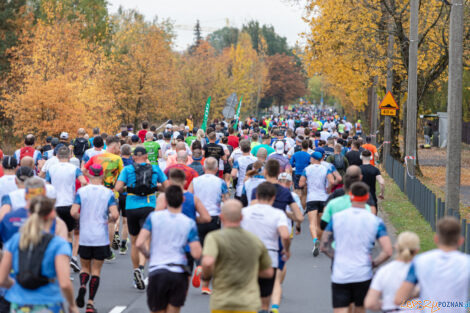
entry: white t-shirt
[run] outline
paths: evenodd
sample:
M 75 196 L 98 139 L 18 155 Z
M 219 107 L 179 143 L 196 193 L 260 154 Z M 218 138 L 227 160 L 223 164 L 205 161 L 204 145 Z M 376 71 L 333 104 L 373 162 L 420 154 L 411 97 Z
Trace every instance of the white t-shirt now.
M 243 185 L 243 190 L 242 194 L 246 194 L 246 195 L 248 203 L 249 206 L 252 200 L 252 194 L 253 190 L 257 188 L 260 184 L 266 181 L 267 180 L 263 177 L 256 177 L 256 176 L 246 180 Z
M 0 198 L 1 200 L 3 196 L 13 191 L 18 189 L 15 179 L 16 179 L 16 175 L 4 175 L 4 176 L 0 178 Z
M 168 264 L 176 264 L 187 265 L 187 259 L 185 253 L 184 247 L 188 244 L 195 241 L 199 241 L 197 228 L 195 221 L 181 213 L 172 213 L 167 210 L 153 212 L 148 216 L 142 228 L 151 232 L 149 268 L 149 273 L 159 269 L 166 269 L 172 272 L 180 273 L 184 270 L 177 266 L 168 266 Z
M 73 202 L 80 205 L 80 231 L 79 244 L 83 246 L 94 246 L 96 247 L 109 245 L 108 224 L 109 207 L 116 204 L 115 198 L 113 192 L 109 189 L 101 185 L 90 184 L 79 189 Z
M 59 161 L 57 157 L 55 156 L 53 156 L 45 162 L 40 172 L 47 173 L 48 169 L 53 165 L 59 163 Z
M 251 155 L 242 155 L 235 161 L 233 165 L 233 169 L 237 169 L 238 171 L 238 179 L 236 189 L 236 194 L 238 197 L 242 197 L 243 185 L 247 167 L 251 164 L 256 162 L 257 158 Z
M 470 256 L 466 254 L 456 251 L 446 252 L 440 249 L 436 249 L 421 254 L 415 257 L 411 264 L 406 281 L 420 285 L 420 299 L 423 303 L 427 300 L 431 300 L 431 304 L 441 302 L 439 313 L 464 313 L 468 311 L 465 305 L 469 299 L 470 263 Z M 421 311 L 425 313 L 438 312 L 429 308 L 425 308 Z M 455 305 L 462 302 L 463 306 Z
M 326 143 L 327 139 L 332 135 L 327 131 L 324 130 L 320 132 L 320 139 L 325 141 Z
M 106 151 L 104 150 L 105 149 L 97 150 L 93 147 L 94 148 L 87 149 L 84 154 L 83 158 L 83 162 L 88 162 L 92 157 L 96 155 L 102 154 Z
M 50 183 L 55 187 L 57 195 L 56 207 L 70 206 L 74 203 L 75 193 L 75 182 L 78 177 L 83 175 L 80 169 L 74 165 L 70 163 L 66 162 L 60 162 L 50 167 L 46 174 L 46 181 Z
M 272 207 L 272 206 L 264 204 L 257 204 L 247 207 L 242 210 L 243 218 L 241 223 L 241 227 L 248 231 L 249 231 L 256 235 L 265 245 L 272 260 L 272 266 L 277 269 L 278 265 L 279 241 L 279 227 L 285 226 L 288 230 L 288 220 L 286 214 L 281 210 Z
M 225 181 L 216 176 L 212 174 L 204 174 L 204 175 L 194 178 L 192 182 L 193 185 L 194 195 L 198 197 L 204 205 L 208 212 L 212 216 L 216 216 L 220 215 L 220 207 L 222 200 L 222 195 L 228 193 L 228 189 Z
M 307 202 L 312 201 L 325 201 L 328 197 L 326 190 L 328 181 L 327 178 L 328 171 L 325 167 L 320 164 L 312 164 L 307 167 L 303 170 L 302 176 L 305 176 L 307 180 Z
M 11 206 L 11 211 L 13 211 L 21 208 L 25 208 L 26 204 L 25 195 L 25 190 L 26 189 L 22 188 L 13 191 L 3 196 L 1 200 L 1 205 L 8 204 Z M 46 197 L 47 197 L 51 199 L 56 199 L 56 193 L 55 189 L 52 185 L 46 184 Z
M 405 279 L 408 273 L 411 263 L 406 263 L 402 261 L 395 260 L 379 268 L 372 281 L 370 288 L 381 292 L 382 298 L 382 311 L 389 310 L 399 309 L 400 307 L 395 305 L 394 301 L 396 293 Z
M 332 232 L 336 243 L 331 282 L 342 284 L 362 282 L 372 279 L 372 260 L 371 253 L 376 239 L 387 235 L 386 227 L 382 220 L 365 209 L 357 208 L 350 208 L 333 215 L 331 220 L 325 230 Z

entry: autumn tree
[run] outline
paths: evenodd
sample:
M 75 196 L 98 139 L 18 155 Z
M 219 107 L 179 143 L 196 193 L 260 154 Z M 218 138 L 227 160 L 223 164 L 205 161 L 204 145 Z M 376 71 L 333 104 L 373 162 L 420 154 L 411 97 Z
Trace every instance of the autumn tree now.
M 62 131 L 75 132 L 80 127 L 90 128 L 97 124 L 106 125 L 106 129 L 112 129 L 115 123 L 109 112 L 110 107 L 105 94 L 101 90 L 102 73 L 101 64 L 104 55 L 100 52 L 99 48 L 90 49 L 90 43 L 86 40 L 82 39 L 81 35 L 85 22 L 76 20 L 72 22 L 64 18 L 60 6 L 54 7 L 49 6 L 44 8 L 48 18 L 38 20 L 31 31 L 25 30 L 20 36 L 18 45 L 10 50 L 11 71 L 3 85 L 3 108 L 8 116 L 14 121 L 13 128 L 16 135 L 22 136 L 26 133 L 31 132 L 42 136 L 46 134 L 57 134 Z
M 266 91 L 266 96 L 273 97 L 279 108 L 289 102 L 306 94 L 306 79 L 301 73 L 301 69 L 296 65 L 295 58 L 292 56 L 278 54 L 268 57 L 269 70 L 269 74 L 268 78 L 270 83 L 269 87 Z
M 184 104 L 180 102 L 179 75 L 177 69 L 177 56 L 171 49 L 171 38 L 158 23 L 145 21 L 142 15 L 134 11 L 122 11 L 112 19 L 116 29 L 113 38 L 113 45 L 111 49 L 111 59 L 107 67 L 107 89 L 113 95 L 112 100 L 120 120 L 137 124 L 140 120 L 157 120 L 169 118 L 175 118 L 184 111 Z

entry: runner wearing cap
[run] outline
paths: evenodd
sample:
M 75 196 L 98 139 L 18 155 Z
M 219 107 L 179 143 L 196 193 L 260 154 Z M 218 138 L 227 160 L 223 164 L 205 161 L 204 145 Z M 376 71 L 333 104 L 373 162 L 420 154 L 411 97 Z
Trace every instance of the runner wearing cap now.
M 0 201 L 3 197 L 3 196 L 13 191 L 18 189 L 15 179 L 16 175 L 15 175 L 17 164 L 17 159 L 12 156 L 5 156 L 2 161 L 2 165 L 4 170 L 4 176 L 0 177 Z
M 309 221 L 309 227 L 313 242 L 313 248 L 312 253 L 315 258 L 319 255 L 319 239 L 321 234 L 320 223 L 320 218 L 324 208 L 325 202 L 328 196 L 329 191 L 327 187 L 328 185 L 332 186 L 334 182 L 334 179 L 332 174 L 328 172 L 327 168 L 321 165 L 321 161 L 323 157 L 320 152 L 314 152 L 312 155 L 312 164 L 305 168 L 299 182 L 299 186 L 302 188 L 306 187 L 307 191 L 306 205 L 306 209 Z
M 290 173 L 292 172 L 292 168 L 288 158 L 284 155 L 285 149 L 285 143 L 282 141 L 276 141 L 273 146 L 274 146 L 275 152 L 268 156 L 267 160 L 273 159 L 279 162 L 280 166 L 280 171 L 282 172 L 286 172 Z
M 95 313 L 94 300 L 96 294 L 100 283 L 100 276 L 101 270 L 104 260 L 110 256 L 108 226 L 108 218 L 115 221 L 119 215 L 114 194 L 111 190 L 103 186 L 103 167 L 99 164 L 94 164 L 89 167 L 88 172 L 90 179 L 90 185 L 80 188 L 77 193 L 70 213 L 74 218 L 79 219 L 80 228 L 79 251 L 82 268 L 80 274 L 80 288 L 76 299 L 76 303 L 79 308 L 83 307 L 85 303 L 86 286 L 89 280 L 89 296 L 86 311 L 88 313 Z
M 15 177 L 15 181 L 18 189 L 12 191 L 7 194 L 3 195 L 1 200 L 0 217 L 0 221 L 5 214 L 10 212 L 10 211 L 25 207 L 26 204 L 25 199 L 25 195 L 24 184 L 27 179 L 34 176 L 34 171 L 30 167 L 22 166 L 24 167 L 19 167 L 16 171 Z
M 135 287 L 141 290 L 145 289 L 143 273 L 145 262 L 144 256 L 138 252 L 136 245 L 136 240 L 144 222 L 148 215 L 153 211 L 156 206 L 156 198 L 157 184 L 161 184 L 164 189 L 168 184 L 166 176 L 157 165 L 152 165 L 147 163 L 148 157 L 146 149 L 141 146 L 137 146 L 134 151 L 134 164 L 126 166 L 121 173 L 117 181 L 115 188 L 117 192 L 123 192 L 125 186 L 127 187 L 126 210 L 128 228 L 131 239 L 131 257 L 134 271 L 133 274 Z

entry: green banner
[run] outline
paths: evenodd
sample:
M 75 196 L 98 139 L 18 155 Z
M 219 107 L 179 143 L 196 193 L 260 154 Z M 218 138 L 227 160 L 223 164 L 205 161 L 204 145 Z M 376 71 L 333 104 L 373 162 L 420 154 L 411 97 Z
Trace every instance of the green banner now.
M 235 118 L 236 122 L 234 126 L 235 131 L 236 130 L 238 129 L 239 121 L 240 111 L 242 103 L 243 97 L 243 95 L 242 95 L 239 102 L 236 113 Z
M 207 123 L 210 109 L 210 105 L 211 97 L 209 97 L 206 104 L 205 109 L 203 122 L 201 128 L 201 130 L 202 128 L 205 132 L 207 128 Z

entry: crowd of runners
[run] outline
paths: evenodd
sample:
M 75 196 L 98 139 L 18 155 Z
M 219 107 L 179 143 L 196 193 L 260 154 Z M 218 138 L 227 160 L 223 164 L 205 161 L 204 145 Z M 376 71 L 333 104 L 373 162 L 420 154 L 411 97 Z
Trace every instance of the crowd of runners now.
M 291 243 L 303 230 L 311 235 L 311 245 L 302 248 L 311 253 L 313 263 L 321 252 L 331 258 L 331 282 L 314 282 L 332 290 L 332 306 L 335 313 L 365 312 L 366 308 L 386 312 L 412 312 L 404 303 L 410 299 L 420 299 L 421 306 L 413 308 L 425 312 L 466 312 L 465 306 L 448 308 L 441 303 L 466 303 L 468 299 L 470 264 L 468 256 L 457 251 L 463 241 L 459 221 L 448 217 L 438 222 L 436 239 L 437 249 L 419 255 L 419 237 L 410 231 L 401 233 L 393 245 L 383 220 L 377 216 L 385 193 L 385 182 L 377 166 L 379 154 L 371 136 L 364 134 L 361 121 L 351 121 L 330 110 L 301 107 L 262 119 L 248 118 L 242 122 L 215 120 L 205 130 L 194 127 L 191 115 L 181 126 L 168 122 L 162 130 L 144 121 L 136 132 L 131 125 L 123 125 L 117 135 L 101 133 L 97 127 L 90 136 L 84 129 L 79 129 L 75 138 L 63 131 L 58 137 L 47 137 L 43 146 L 33 134 L 25 136 L 23 146 L 10 156 L 1 154 L 2 162 L 0 184 L 0 240 L 3 252 L 0 267 L 0 312 L 44 313 L 75 312 L 86 306 L 86 313 L 96 313 L 102 269 L 105 262 L 114 260 L 117 253 L 130 256 L 133 265 L 128 272 L 136 289 L 146 290 L 148 307 L 151 312 L 177 313 L 184 304 L 191 285 L 210 297 L 210 311 L 216 313 L 281 313 L 282 286 L 291 253 Z M 80 289 L 73 290 L 71 270 L 78 274 Z M 395 260 L 383 265 L 395 253 Z

